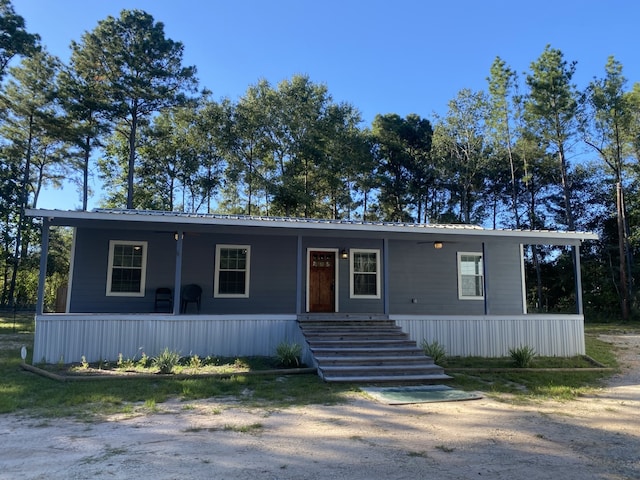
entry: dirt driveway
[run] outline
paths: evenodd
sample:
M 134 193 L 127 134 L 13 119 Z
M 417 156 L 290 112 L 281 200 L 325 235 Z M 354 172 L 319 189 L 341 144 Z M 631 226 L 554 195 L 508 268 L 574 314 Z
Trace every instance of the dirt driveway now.
M 449 403 L 390 406 L 357 395 L 348 405 L 293 408 L 279 410 L 238 408 L 231 403 L 209 401 L 160 404 L 160 413 L 131 417 L 114 417 L 103 423 L 81 423 L 65 419 L 48 421 L 12 416 L 0 416 L 0 479 L 254 479 L 356 479 L 489 479 L 530 480 L 556 478 L 564 480 L 615 479 L 640 479 L 640 335 L 602 336 L 624 348 L 620 350 L 624 371 L 595 395 L 570 402 L 550 402 L 520 406 L 489 399 Z

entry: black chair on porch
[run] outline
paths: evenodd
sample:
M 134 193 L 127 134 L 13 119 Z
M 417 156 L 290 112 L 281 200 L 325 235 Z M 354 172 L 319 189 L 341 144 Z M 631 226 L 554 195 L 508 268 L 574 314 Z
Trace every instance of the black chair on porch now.
M 154 308 L 154 312 L 160 313 L 158 312 L 171 313 L 173 310 L 173 294 L 171 288 L 161 287 L 156 289 L 155 293 Z
M 180 309 L 181 313 L 186 313 L 189 303 L 195 303 L 196 305 L 197 312 L 200 313 L 201 303 L 202 288 L 198 285 L 194 284 L 190 284 L 182 287 L 181 298 L 181 307 Z

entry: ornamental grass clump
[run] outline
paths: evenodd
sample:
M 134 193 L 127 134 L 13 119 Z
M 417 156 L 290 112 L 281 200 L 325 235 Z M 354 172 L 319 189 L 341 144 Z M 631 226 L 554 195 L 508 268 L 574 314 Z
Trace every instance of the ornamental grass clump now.
M 180 353 L 173 351 L 171 351 L 166 347 L 159 355 L 153 358 L 152 362 L 152 366 L 158 368 L 159 372 L 163 374 L 168 374 L 173 372 L 174 367 L 178 365 L 180 360 Z
M 276 348 L 276 357 L 280 365 L 287 368 L 298 367 L 300 366 L 300 358 L 302 351 L 301 345 L 294 343 L 281 342 Z
M 529 368 L 531 365 L 536 355 L 537 355 L 535 349 L 527 345 L 515 348 L 511 348 L 509 352 L 512 359 L 516 368 Z
M 446 351 L 445 347 L 436 340 L 429 342 L 424 338 L 421 343 L 421 347 L 425 355 L 432 358 L 435 364 L 442 365 L 445 361 L 446 355 Z

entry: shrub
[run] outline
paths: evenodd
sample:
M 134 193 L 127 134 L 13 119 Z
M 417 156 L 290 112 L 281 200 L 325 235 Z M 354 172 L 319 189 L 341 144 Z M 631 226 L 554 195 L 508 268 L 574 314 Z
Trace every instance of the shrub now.
M 198 369 L 202 367 L 203 363 L 199 356 L 196 354 L 191 357 L 190 358 L 189 363 L 189 367 L 193 369 Z
M 525 346 L 521 346 L 517 348 L 511 348 L 509 352 L 514 364 L 518 368 L 529 368 L 535 356 L 537 355 L 535 349 L 527 345 Z
M 166 347 L 159 355 L 153 358 L 152 363 L 153 366 L 159 369 L 160 373 L 167 374 L 172 373 L 173 369 L 180 362 L 180 356 L 179 352 L 171 351 Z
M 276 348 L 276 357 L 278 361 L 282 366 L 287 368 L 300 366 L 300 357 L 302 352 L 302 348 L 298 343 L 293 343 L 281 342 Z
M 446 355 L 446 351 L 445 347 L 436 340 L 429 342 L 424 338 L 421 343 L 421 347 L 425 355 L 431 357 L 436 364 L 440 365 L 445 362 Z
M 118 358 L 117 364 L 116 365 L 118 369 L 123 370 L 127 370 L 135 368 L 136 362 L 132 359 L 129 358 L 125 359 L 122 353 L 119 353 Z
M 137 366 L 143 368 L 147 368 L 151 365 L 152 361 L 146 354 L 147 353 L 142 352 L 142 354 L 140 358 L 137 363 Z

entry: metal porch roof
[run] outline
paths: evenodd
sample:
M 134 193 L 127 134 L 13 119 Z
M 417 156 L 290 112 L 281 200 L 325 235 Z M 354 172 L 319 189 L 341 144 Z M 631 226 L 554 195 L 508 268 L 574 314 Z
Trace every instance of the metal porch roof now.
M 304 218 L 193 213 L 140 210 L 98 209 L 91 211 L 75 211 L 36 209 L 27 209 L 26 214 L 32 217 L 49 219 L 52 225 L 79 226 L 95 222 L 151 223 L 165 226 L 174 225 L 207 225 L 249 227 L 262 227 L 301 230 L 317 230 L 338 232 L 367 232 L 381 234 L 398 234 L 478 236 L 493 237 L 505 237 L 527 239 L 545 240 L 553 243 L 572 244 L 586 240 L 598 240 L 596 233 L 540 230 L 489 229 L 474 225 L 452 224 L 428 224 L 348 220 L 316 219 Z

